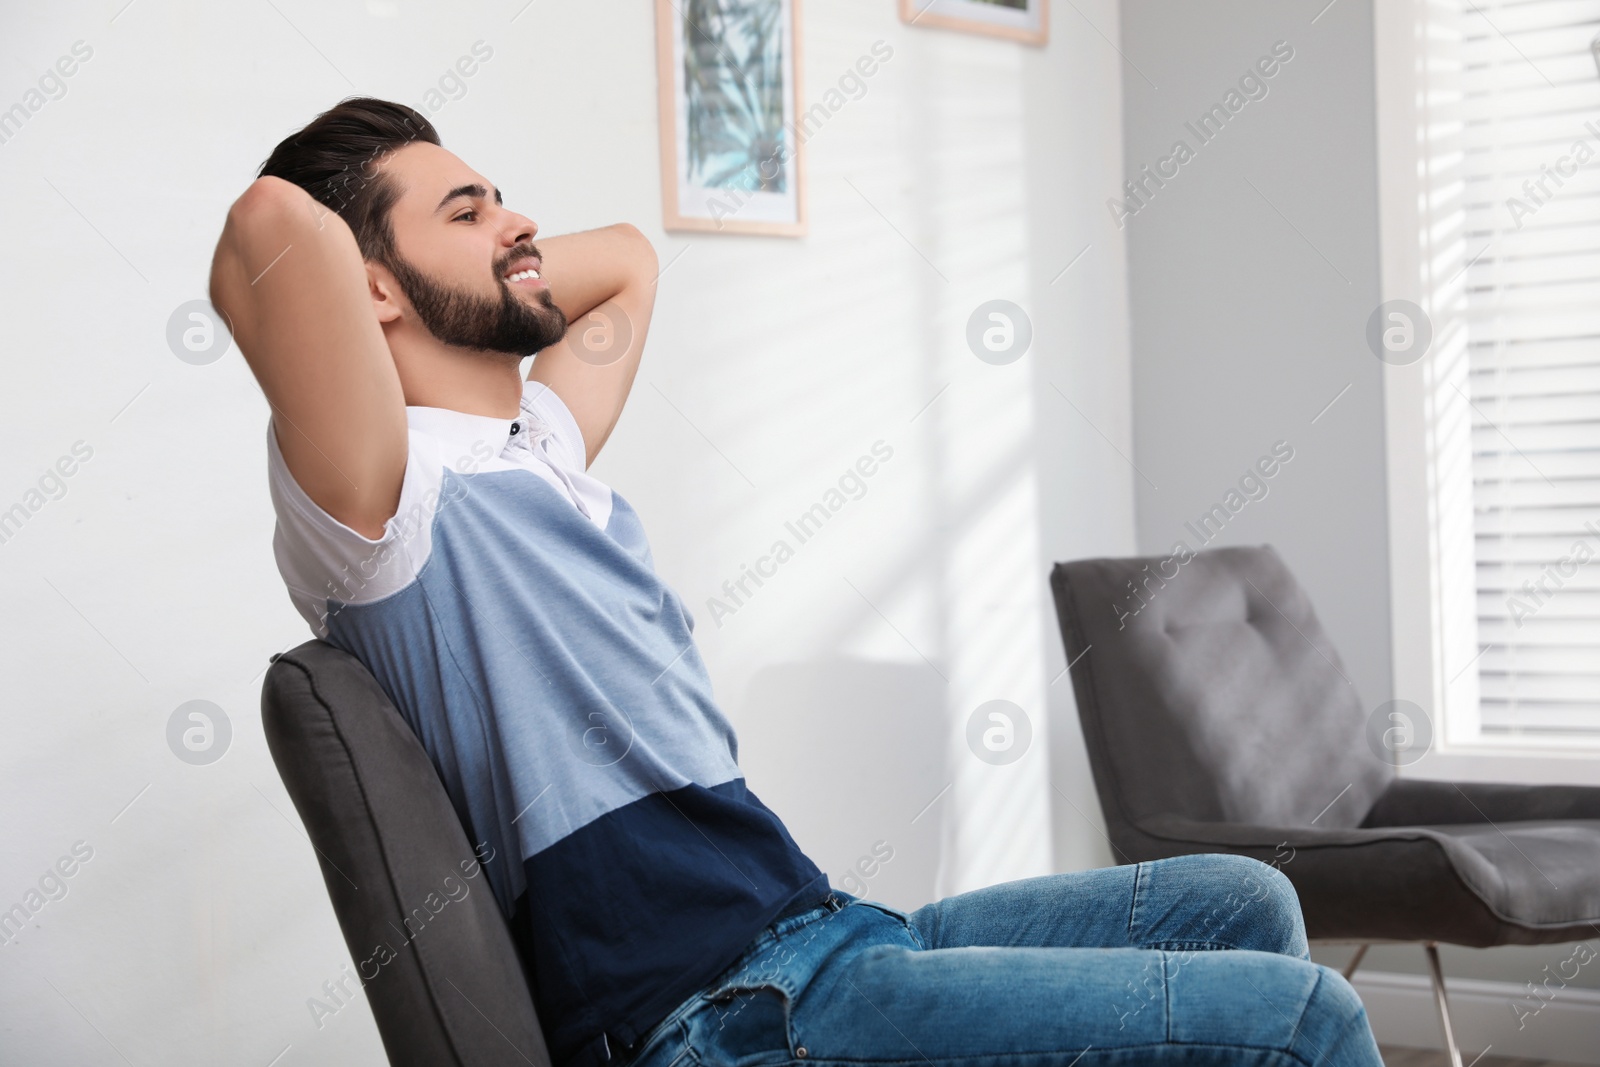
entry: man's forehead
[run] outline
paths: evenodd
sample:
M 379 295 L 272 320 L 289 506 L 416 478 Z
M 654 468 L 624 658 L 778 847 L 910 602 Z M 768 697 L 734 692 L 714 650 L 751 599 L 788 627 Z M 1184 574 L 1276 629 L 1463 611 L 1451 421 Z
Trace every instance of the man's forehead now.
M 402 186 L 402 198 L 408 209 L 428 213 L 434 211 L 442 199 L 453 191 L 477 187 L 493 199 L 497 191 L 492 182 L 474 170 L 458 157 L 442 147 L 425 142 L 415 142 L 392 153 L 388 168 Z

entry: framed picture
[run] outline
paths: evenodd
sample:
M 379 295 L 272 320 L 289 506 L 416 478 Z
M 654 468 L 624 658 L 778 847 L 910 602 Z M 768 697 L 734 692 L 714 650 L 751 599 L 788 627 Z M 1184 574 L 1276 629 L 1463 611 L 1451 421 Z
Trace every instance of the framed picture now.
M 1047 43 L 1049 0 L 899 0 L 902 20 L 913 25 L 949 28 L 996 36 L 1033 44 Z
M 802 101 L 800 24 L 802 0 L 657 0 L 658 71 L 665 228 L 669 230 L 803 236 L 807 227 L 803 139 L 797 133 L 796 121 Z

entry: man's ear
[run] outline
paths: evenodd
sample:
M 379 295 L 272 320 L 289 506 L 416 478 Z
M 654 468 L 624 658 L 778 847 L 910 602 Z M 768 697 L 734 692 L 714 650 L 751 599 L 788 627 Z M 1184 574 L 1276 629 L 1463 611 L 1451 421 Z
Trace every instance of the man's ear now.
M 391 272 L 387 268 L 368 260 L 365 264 L 370 296 L 380 324 L 398 320 L 402 314 L 402 297 L 399 285 Z

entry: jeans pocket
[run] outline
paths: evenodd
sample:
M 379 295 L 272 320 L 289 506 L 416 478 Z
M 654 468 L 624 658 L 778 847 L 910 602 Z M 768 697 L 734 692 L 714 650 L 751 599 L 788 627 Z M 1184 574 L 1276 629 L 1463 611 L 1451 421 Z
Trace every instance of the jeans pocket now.
M 886 904 L 863 897 L 857 897 L 851 902 L 882 912 L 895 918 L 904 923 L 909 922 L 909 917 L 907 913 Z
M 917 932 L 908 913 L 883 903 L 856 896 L 851 902 L 881 913 L 896 921 L 908 936 L 919 948 L 924 947 L 921 936 Z
M 690 1042 L 699 1062 L 707 1067 L 753 1067 L 791 1062 L 795 1057 L 792 1023 L 792 1000 L 789 991 L 774 981 L 731 981 L 700 995 L 707 1003 L 685 1020 Z

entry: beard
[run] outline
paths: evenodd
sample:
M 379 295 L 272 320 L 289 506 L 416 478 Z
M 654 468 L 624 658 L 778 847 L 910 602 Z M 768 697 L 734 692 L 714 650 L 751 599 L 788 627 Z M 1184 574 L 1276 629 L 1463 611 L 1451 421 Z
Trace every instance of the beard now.
M 554 301 L 548 288 L 535 290 L 535 304 L 524 300 L 496 274 L 501 290 L 498 300 L 473 291 L 457 288 L 426 274 L 397 255 L 387 264 L 427 331 L 444 344 L 523 357 L 537 352 L 561 340 L 567 329 L 567 318 Z M 523 249 L 518 254 L 537 254 L 536 249 Z

